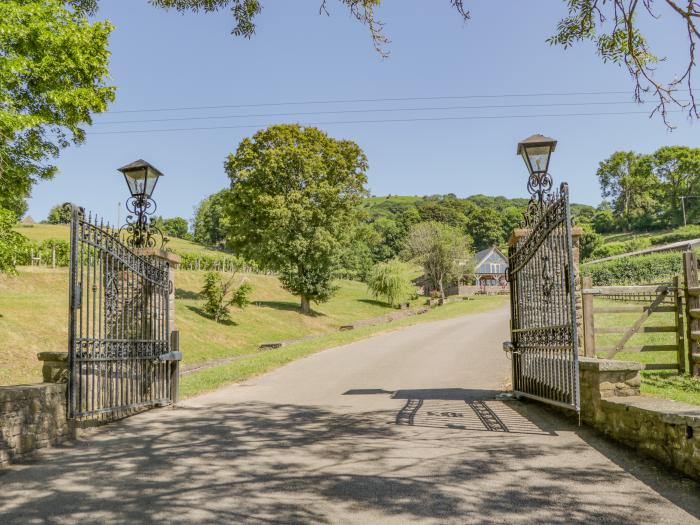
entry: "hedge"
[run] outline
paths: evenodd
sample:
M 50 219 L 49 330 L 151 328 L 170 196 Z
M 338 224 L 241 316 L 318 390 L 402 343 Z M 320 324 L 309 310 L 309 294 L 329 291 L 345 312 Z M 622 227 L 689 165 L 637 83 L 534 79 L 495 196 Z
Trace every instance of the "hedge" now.
M 668 252 L 620 258 L 596 263 L 584 263 L 581 267 L 582 275 L 591 277 L 594 285 L 600 286 L 617 285 L 633 285 L 654 284 L 670 282 L 674 276 L 682 274 L 683 270 L 683 252 Z
M 68 267 L 70 257 L 70 243 L 62 240 L 50 239 L 41 242 L 25 240 L 21 249 L 14 253 L 15 264 L 19 266 L 37 265 L 51 267 L 54 263 L 54 252 L 55 254 L 55 266 L 60 267 Z M 247 262 L 241 258 L 232 255 L 224 254 L 212 256 L 193 253 L 177 253 L 181 258 L 180 270 L 227 271 L 236 271 L 248 273 L 262 273 L 255 264 Z
M 671 232 L 653 237 L 650 242 L 654 245 L 661 245 L 686 240 L 700 238 L 700 225 L 687 225 L 689 226 L 680 227 Z

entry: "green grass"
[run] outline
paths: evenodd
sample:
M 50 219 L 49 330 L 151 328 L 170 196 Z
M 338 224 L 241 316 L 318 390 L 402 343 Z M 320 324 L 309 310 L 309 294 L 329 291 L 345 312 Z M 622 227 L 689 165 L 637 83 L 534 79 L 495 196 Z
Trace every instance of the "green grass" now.
M 191 364 L 255 353 L 260 343 L 297 339 L 302 337 L 334 332 L 342 325 L 361 319 L 374 318 L 396 310 L 368 296 L 365 284 L 351 281 L 339 281 L 339 292 L 327 303 L 314 306 L 315 315 L 305 316 L 300 314 L 297 298 L 284 291 L 275 277 L 259 275 L 240 275 L 253 285 L 252 304 L 244 310 L 232 309 L 232 322 L 218 324 L 204 315 L 201 309 L 204 301 L 199 295 L 204 272 L 188 271 L 176 273 L 176 327 L 180 330 L 184 364 Z M 66 351 L 68 331 L 67 308 L 68 273 L 66 269 L 20 268 L 20 275 L 16 277 L 0 275 L 0 385 L 41 382 L 41 366 L 35 355 L 42 351 Z
M 641 391 L 643 395 L 649 395 L 683 402 L 691 404 L 700 405 L 700 378 L 692 378 L 688 376 L 682 376 L 671 370 L 665 371 L 643 371 Z M 615 355 L 613 359 L 638 362 L 646 364 L 664 364 L 677 362 L 677 354 L 674 350 L 660 352 L 621 352 Z M 595 315 L 595 327 L 631 327 L 641 313 L 606 313 Z M 632 337 L 626 346 L 635 346 L 669 344 L 676 344 L 675 333 L 639 333 Z M 674 324 L 673 313 L 669 312 L 653 313 L 643 326 L 670 326 Z M 612 346 L 621 338 L 623 334 L 601 334 L 596 336 L 596 348 L 607 346 Z M 599 299 L 595 299 L 595 306 L 619 306 L 627 304 L 642 304 Z M 597 352 L 598 357 L 607 359 L 607 352 Z
M 665 230 L 658 230 L 651 232 L 626 232 L 606 234 L 603 235 L 603 243 L 622 242 L 630 241 L 634 239 L 647 238 L 651 238 L 671 232 L 674 230 L 667 229 Z
M 68 225 L 60 224 L 59 225 L 45 224 L 26 225 L 21 224 L 13 228 L 30 240 L 39 242 L 51 239 L 69 241 L 70 229 Z M 222 255 L 220 251 L 213 250 L 207 247 L 194 242 L 178 238 L 170 237 L 166 247 L 177 253 L 183 254 L 188 253 L 199 254 L 205 256 L 217 256 Z
M 219 388 L 225 385 L 246 380 L 272 370 L 299 358 L 330 348 L 366 338 L 379 333 L 402 328 L 423 322 L 444 319 L 486 311 L 506 306 L 508 297 L 500 296 L 480 296 L 472 300 L 449 303 L 420 316 L 415 316 L 396 321 L 389 324 L 364 327 L 349 331 L 335 332 L 313 339 L 292 344 L 278 349 L 263 351 L 257 355 L 187 375 L 181 378 L 181 398 L 187 398 L 202 394 Z

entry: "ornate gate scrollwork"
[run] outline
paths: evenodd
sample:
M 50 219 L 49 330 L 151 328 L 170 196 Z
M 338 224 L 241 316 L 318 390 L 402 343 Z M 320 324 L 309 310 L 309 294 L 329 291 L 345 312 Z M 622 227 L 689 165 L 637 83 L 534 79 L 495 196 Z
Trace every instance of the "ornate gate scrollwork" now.
M 70 262 L 69 359 L 68 417 L 72 419 L 93 417 L 111 414 L 119 416 L 144 407 L 171 404 L 173 395 L 170 364 L 166 359 L 170 352 L 169 311 L 170 278 L 168 262 L 160 259 L 146 259 L 120 238 L 119 231 L 84 213 L 83 209 L 72 206 Z
M 512 353 L 513 390 L 516 395 L 528 397 L 579 411 L 578 341 L 576 319 L 575 282 L 571 218 L 568 187 L 564 182 L 557 191 L 551 191 L 552 180 L 549 174 L 536 174 L 537 178 L 528 182 L 531 199 L 524 217 L 522 234 L 509 249 L 509 277 L 511 293 L 511 342 L 506 345 Z

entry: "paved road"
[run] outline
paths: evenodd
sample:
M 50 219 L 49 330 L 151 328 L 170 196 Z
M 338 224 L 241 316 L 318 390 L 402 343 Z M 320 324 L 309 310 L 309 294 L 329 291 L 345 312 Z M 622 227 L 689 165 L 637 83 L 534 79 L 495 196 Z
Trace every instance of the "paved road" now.
M 1 524 L 149 523 L 467 523 L 490 524 L 533 523 L 647 523 L 700 524 L 700 486 L 643 460 L 533 403 L 494 400 L 509 367 L 499 347 L 507 331 L 507 312 L 502 311 L 417 326 L 323 352 L 296 362 L 260 378 L 188 401 L 175 409 L 152 411 L 104 428 L 84 440 L 52 450 L 37 463 L 14 467 L 0 478 L 0 520 Z

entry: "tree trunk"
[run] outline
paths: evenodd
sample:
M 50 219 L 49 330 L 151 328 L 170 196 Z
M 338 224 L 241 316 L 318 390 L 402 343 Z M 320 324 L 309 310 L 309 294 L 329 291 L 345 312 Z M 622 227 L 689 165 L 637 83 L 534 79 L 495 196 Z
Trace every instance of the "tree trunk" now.
M 439 287 L 441 298 L 444 302 L 445 298 L 445 294 L 443 284 L 443 280 L 442 277 L 439 281 Z
M 301 313 L 303 314 L 307 314 L 307 315 L 311 313 L 310 301 L 309 297 L 301 295 Z

